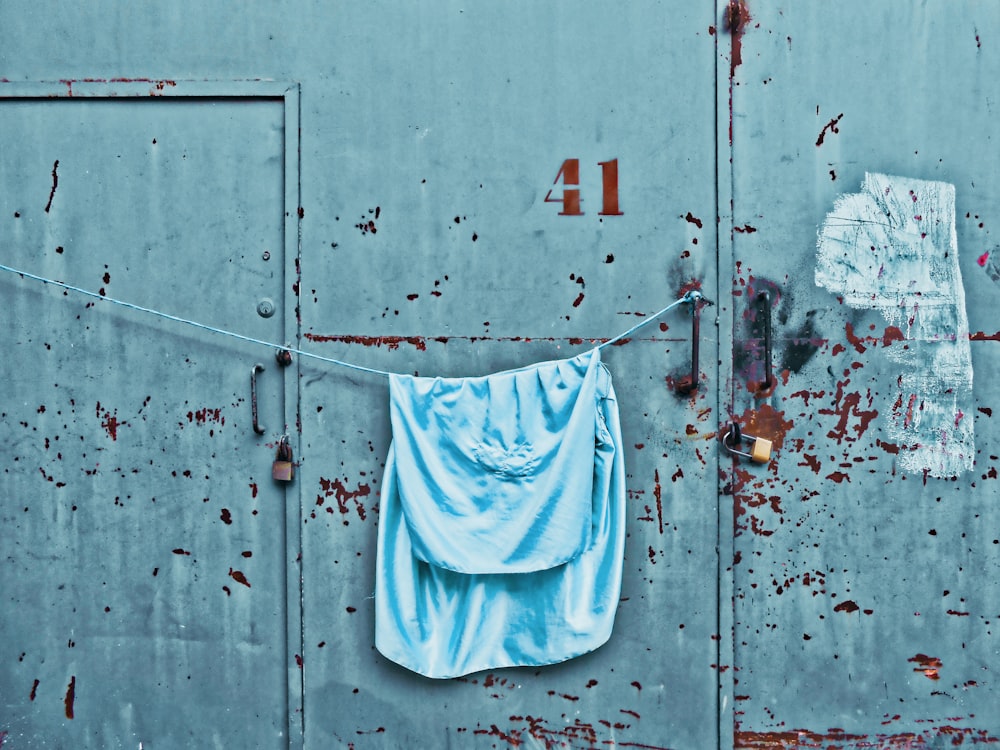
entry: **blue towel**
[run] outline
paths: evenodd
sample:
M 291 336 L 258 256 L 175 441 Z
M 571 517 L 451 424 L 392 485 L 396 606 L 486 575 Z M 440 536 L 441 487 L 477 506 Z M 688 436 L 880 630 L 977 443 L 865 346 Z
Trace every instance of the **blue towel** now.
M 390 411 L 393 435 L 382 486 L 376 565 L 376 647 L 386 657 L 427 677 L 450 678 L 489 668 L 553 664 L 593 650 L 609 639 L 620 593 L 625 531 L 624 469 L 617 405 L 609 374 L 596 348 L 579 356 L 477 378 L 425 378 L 390 375 Z

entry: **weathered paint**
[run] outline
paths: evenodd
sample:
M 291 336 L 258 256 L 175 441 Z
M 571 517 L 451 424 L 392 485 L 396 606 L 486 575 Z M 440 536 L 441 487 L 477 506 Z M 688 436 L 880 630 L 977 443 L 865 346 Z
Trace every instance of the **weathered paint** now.
M 880 411 L 888 414 L 887 431 L 891 441 L 900 445 L 899 461 L 902 469 L 946 478 L 972 469 L 975 445 L 972 420 L 964 417 L 972 411 L 973 374 L 965 302 L 955 228 L 955 188 L 946 183 L 867 174 L 861 193 L 841 196 L 820 229 L 815 275 L 817 284 L 827 288 L 852 308 L 877 309 L 890 324 L 883 338 L 883 347 L 898 340 L 902 344 L 886 348 L 886 355 L 901 368 L 896 389 L 890 389 Z M 865 346 L 856 336 L 850 341 L 858 353 L 865 353 Z
M 497 671 L 433 686 L 382 661 L 372 650 L 372 568 L 381 474 L 389 437 L 384 383 L 368 375 L 298 361 L 282 372 L 267 352 L 147 320 L 11 277 L 0 281 L 10 308 L 5 347 L 3 518 L 7 535 L 0 598 L 18 617 L 0 619 L 0 740 L 5 746 L 579 747 L 936 747 L 996 743 L 995 633 L 1000 600 L 996 497 L 995 371 L 1000 247 L 991 234 L 1000 204 L 990 88 L 999 77 L 997 15 L 980 3 L 927 3 L 911 14 L 888 2 L 800 3 L 535 4 L 249 3 L 239 10 L 185 0 L 126 11 L 100 0 L 85 17 L 9 0 L 0 5 L 0 116 L 3 120 L 0 221 L 4 260 L 111 295 L 382 369 L 445 375 L 478 374 L 577 352 L 620 331 L 696 282 L 718 304 L 702 320 L 700 389 L 685 397 L 672 388 L 690 366 L 690 317 L 679 312 L 606 353 L 621 403 L 630 501 L 625 587 L 613 640 L 592 655 L 550 669 Z M 947 479 L 905 470 L 907 442 L 890 435 L 900 355 L 914 332 L 875 311 L 850 308 L 814 284 L 817 233 L 839 194 L 855 191 L 866 170 L 955 185 L 955 228 L 975 379 L 963 417 L 977 434 L 972 469 Z M 776 443 L 767 465 L 734 464 L 722 451 L 719 432 L 731 418 Z M 282 428 L 293 434 L 299 464 L 295 485 L 280 493 L 267 475 Z M 775 372 L 764 373 L 757 291 L 771 292 Z M 261 421 L 275 433 L 253 438 L 245 374 L 261 360 Z M 577 185 L 555 177 L 567 160 L 578 160 Z M 279 301 L 269 322 L 254 311 L 262 295 Z
M 899 14 L 891 4 L 851 2 L 832 8 L 820 4 L 752 5 L 753 24 L 744 33 L 733 102 L 733 252 L 719 261 L 734 268 L 734 347 L 730 413 L 742 421 L 780 413 L 782 446 L 767 466 L 735 465 L 723 479 L 733 495 L 736 531 L 733 568 L 734 747 L 746 748 L 927 748 L 996 744 L 1000 739 L 993 674 L 1000 600 L 997 536 L 997 441 L 994 333 L 997 286 L 987 270 L 996 244 L 989 234 L 1000 200 L 995 153 L 982 138 L 992 130 L 990 79 L 1000 73 L 1000 61 L 984 40 L 997 35 L 997 15 L 971 3 L 950 7 L 924 5 L 920 14 Z M 873 200 L 856 192 L 868 173 L 905 176 L 900 209 L 920 190 L 920 210 L 900 213 L 915 234 L 911 250 L 882 226 L 835 226 L 835 217 L 884 221 L 865 213 Z M 975 447 L 962 457 L 915 452 L 914 422 L 906 423 L 909 395 L 918 392 L 913 415 L 920 415 L 919 400 L 947 404 L 938 422 L 952 445 L 975 435 Z M 757 289 L 772 291 L 777 388 L 758 396 L 761 333 L 752 302 Z M 892 309 L 916 288 L 935 291 L 928 279 L 941 284 L 934 299 L 949 315 L 931 320 L 949 352 L 935 363 L 933 334 Z M 932 206 L 941 213 L 933 251 L 920 240 Z M 872 243 L 885 261 L 866 271 Z M 883 241 L 854 243 L 874 230 Z M 940 184 L 954 185 L 953 199 Z
M 282 743 L 297 720 L 287 712 L 285 495 L 267 476 L 276 436 L 253 434 L 248 397 L 250 364 L 268 353 L 7 274 L 0 282 L 9 312 L 4 365 L 2 522 L 6 540 L 0 584 L 5 615 L 0 620 L 0 721 L 9 747 L 267 744 Z M 210 87 L 192 87 L 193 98 L 110 97 L 122 83 L 74 86 L 75 98 L 38 96 L 46 87 L 0 92 L 31 95 L 0 99 L 0 126 L 9 142 L 2 153 L 4 260 L 100 292 L 279 340 L 285 339 L 285 310 L 265 321 L 253 312 L 258 297 L 272 295 L 284 276 L 285 103 L 266 85 L 259 96 L 228 100 Z M 263 422 L 278 430 L 285 421 L 285 397 L 277 365 L 261 375 Z M 245 290 L 246 297 L 221 294 L 227 288 Z

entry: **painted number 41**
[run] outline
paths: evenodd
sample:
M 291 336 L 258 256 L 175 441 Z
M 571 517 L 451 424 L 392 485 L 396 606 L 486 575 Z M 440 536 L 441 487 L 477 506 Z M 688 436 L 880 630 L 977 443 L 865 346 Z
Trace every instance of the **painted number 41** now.
M 581 202 L 579 159 L 572 158 L 564 161 L 559 170 L 553 184 L 558 185 L 562 183 L 562 197 L 553 197 L 553 188 L 548 191 L 544 201 L 550 203 L 558 203 L 562 205 L 559 216 L 575 216 L 582 215 Z M 619 206 L 618 175 L 618 159 L 599 163 L 602 171 L 603 192 L 601 216 L 619 216 L 623 214 Z

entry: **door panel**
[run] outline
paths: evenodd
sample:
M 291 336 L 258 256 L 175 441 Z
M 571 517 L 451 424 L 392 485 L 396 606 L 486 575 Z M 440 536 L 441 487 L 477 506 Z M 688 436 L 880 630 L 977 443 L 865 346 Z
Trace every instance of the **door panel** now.
M 728 474 L 735 510 L 735 739 L 737 747 L 928 747 L 998 741 L 1000 730 L 992 681 L 999 603 L 996 493 L 997 427 L 996 281 L 989 265 L 997 244 L 988 236 L 1000 201 L 996 149 L 987 147 L 993 127 L 991 82 L 1000 71 L 984 40 L 999 32 L 996 12 L 973 3 L 923 6 L 917 15 L 863 3 L 840 4 L 835 14 L 813 3 L 783 8 L 750 7 L 733 84 L 733 376 L 731 411 L 747 427 L 775 440 L 775 456 L 765 467 L 736 463 Z M 867 241 L 878 234 L 837 197 L 861 192 L 866 172 L 953 184 L 959 279 L 944 301 L 959 313 L 964 289 L 968 331 L 953 317 L 950 337 L 971 338 L 972 377 L 960 366 L 935 367 L 939 350 L 964 343 L 925 333 L 934 323 L 934 284 L 943 279 L 952 248 L 934 229 L 946 227 L 948 205 L 925 211 L 933 186 L 895 181 L 876 198 L 888 207 L 882 221 L 902 229 L 929 221 L 926 240 L 898 238 L 871 250 Z M 855 225 L 836 258 L 888 257 L 885 267 L 854 268 L 844 289 L 817 286 L 817 234 L 824 222 Z M 774 319 L 776 389 L 767 396 L 753 393 L 763 362 L 762 314 L 755 297 L 769 291 Z M 955 435 L 964 424 L 974 426 L 974 466 L 966 470 Z M 928 458 L 928 447 L 949 458 L 947 470 Z M 901 308 L 883 302 L 899 281 Z M 884 252 L 895 245 L 916 248 L 910 255 Z M 914 193 L 897 202 L 900 185 L 913 185 Z M 855 296 L 868 290 L 870 305 Z
M 303 165 L 306 179 L 322 170 L 337 174 L 331 201 L 313 224 L 306 213 L 303 267 L 303 344 L 324 354 L 384 370 L 446 376 L 480 375 L 579 353 L 669 304 L 693 281 L 715 299 L 715 140 L 712 130 L 715 45 L 711 7 L 658 9 L 605 5 L 583 9 L 534 6 L 518 14 L 499 7 L 422 9 L 419 20 L 390 12 L 378 26 L 342 9 L 367 48 L 392 50 L 394 64 L 363 65 L 337 58 L 342 98 L 316 100 L 316 118 L 365 123 L 365 138 L 344 153 Z M 717 336 L 711 307 L 702 326 L 701 391 L 683 398 L 671 386 L 691 369 L 691 315 L 682 307 L 638 332 L 628 344 L 604 350 L 621 408 L 628 490 L 626 568 L 615 628 L 609 643 L 587 656 L 544 668 L 498 669 L 447 681 L 427 680 L 388 662 L 374 651 L 374 565 L 382 471 L 390 439 L 387 382 L 372 375 L 303 364 L 303 491 L 307 508 L 303 541 L 306 746 L 451 747 L 627 745 L 680 748 L 716 746 L 718 701 L 716 435 Z M 605 166 L 617 159 L 618 211 L 613 213 Z M 365 147 L 386 147 L 385 159 L 364 160 Z M 579 212 L 566 195 L 579 190 Z M 382 95 L 388 85 L 400 95 L 391 100 Z
M 289 729 L 286 568 L 296 555 L 286 550 L 284 488 L 270 482 L 274 443 L 296 405 L 286 400 L 282 374 L 266 349 L 6 272 L 0 279 L 8 313 L 4 336 L 2 441 L 6 448 L 2 498 L 4 537 L 0 588 L 5 614 L 0 620 L 0 686 L 3 738 L 11 747 L 271 747 L 287 743 Z M 3 263 L 111 297 L 258 338 L 282 342 L 296 323 L 281 305 L 285 286 L 285 109 L 281 99 L 91 97 L 83 98 L 8 97 L 0 101 Z M 253 432 L 248 390 L 251 365 L 266 362 L 259 384 L 262 437 Z M 256 303 L 265 296 L 279 302 L 272 318 L 258 317 Z

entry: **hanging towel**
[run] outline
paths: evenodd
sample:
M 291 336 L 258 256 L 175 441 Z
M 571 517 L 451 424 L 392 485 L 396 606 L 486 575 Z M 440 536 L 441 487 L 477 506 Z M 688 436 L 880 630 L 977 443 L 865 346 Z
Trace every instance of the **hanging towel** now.
M 376 563 L 376 647 L 386 657 L 427 677 L 446 678 L 490 668 L 551 664 L 594 650 L 609 639 L 621 588 L 625 524 L 624 470 L 617 405 L 609 374 L 597 348 L 576 357 L 476 378 L 424 378 L 390 375 L 390 411 L 393 434 L 382 487 Z

